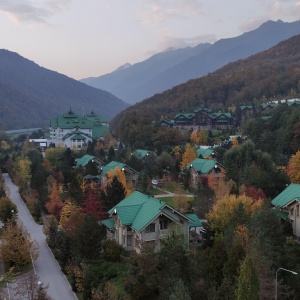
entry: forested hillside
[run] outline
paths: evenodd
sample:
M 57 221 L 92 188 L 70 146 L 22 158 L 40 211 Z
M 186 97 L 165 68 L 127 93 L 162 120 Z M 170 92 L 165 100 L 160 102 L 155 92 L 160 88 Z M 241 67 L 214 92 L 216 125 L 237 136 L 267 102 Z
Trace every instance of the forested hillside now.
M 177 112 L 190 111 L 202 105 L 209 107 L 216 111 L 225 111 L 230 107 L 234 109 L 240 105 L 247 105 L 263 103 L 268 100 L 281 99 L 288 97 L 296 97 L 299 93 L 300 63 L 300 55 L 299 51 L 300 43 L 300 34 L 282 42 L 268 50 L 252 56 L 246 59 L 229 64 L 215 72 L 175 87 L 160 94 L 154 96 L 134 105 L 123 111 L 112 120 L 111 125 L 118 136 L 124 135 L 125 126 L 129 119 L 135 118 L 135 127 L 138 127 L 140 121 L 144 122 L 145 120 L 158 121 L 162 117 L 173 117 Z
M 1 105 L 0 118 L 0 130 L 48 126 L 50 119 L 60 114 L 67 112 L 71 107 L 76 113 L 80 114 L 84 112 L 88 113 L 92 111 L 109 119 L 128 106 L 126 103 L 109 93 L 86 85 L 59 73 L 44 68 L 13 52 L 1 49 L 0 52 L 0 101 Z

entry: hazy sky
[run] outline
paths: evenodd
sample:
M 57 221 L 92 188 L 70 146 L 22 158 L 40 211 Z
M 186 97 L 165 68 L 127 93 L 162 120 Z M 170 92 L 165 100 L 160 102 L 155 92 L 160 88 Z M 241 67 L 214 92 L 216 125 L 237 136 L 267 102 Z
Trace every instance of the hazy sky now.
M 219 39 L 237 36 L 245 32 L 255 29 L 268 20 L 291 22 L 300 19 L 300 1 L 284 0 L 275 1 L 267 0 L 98 0 L 0 0 L 0 48 L 16 52 L 28 59 L 46 68 L 77 79 L 109 73 L 125 63 L 135 63 L 146 59 L 156 53 L 171 47 L 178 47 L 192 46 L 204 42 L 212 43 Z

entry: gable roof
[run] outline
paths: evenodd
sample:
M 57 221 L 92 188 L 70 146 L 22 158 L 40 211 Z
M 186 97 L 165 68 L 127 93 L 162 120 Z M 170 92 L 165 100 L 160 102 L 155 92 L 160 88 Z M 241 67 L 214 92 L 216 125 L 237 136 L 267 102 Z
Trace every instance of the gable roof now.
M 101 163 L 101 161 L 97 158 L 94 156 L 87 154 L 85 155 L 80 158 L 76 158 L 75 161 L 78 166 L 82 166 L 83 167 L 87 165 L 91 160 L 94 160 Z
M 150 151 L 142 149 L 138 149 L 132 154 L 135 156 L 137 157 L 135 158 L 141 159 L 150 154 Z
M 207 157 L 212 155 L 213 151 L 212 149 L 207 149 L 199 148 L 195 151 L 197 152 L 197 156 L 199 157 L 201 156 L 202 158 Z
M 189 228 L 200 227 L 204 226 L 203 225 L 201 221 L 196 214 L 185 214 L 185 216 L 186 216 L 194 222 L 189 223 Z
M 281 208 L 286 206 L 295 200 L 299 202 L 300 202 L 300 184 L 291 183 L 291 184 L 278 195 L 271 201 L 272 205 L 276 206 L 281 207 Z
M 112 161 L 106 165 L 102 167 L 102 172 L 105 176 L 109 171 L 116 169 L 114 168 L 117 168 L 121 170 L 125 167 L 125 164 L 119 162 L 113 161 Z
M 202 173 L 202 174 L 206 174 L 210 172 L 216 165 L 217 164 L 215 160 L 208 160 L 204 159 L 196 158 L 189 164 L 185 167 L 188 168 L 193 167 L 196 171 Z
M 138 191 L 135 191 L 111 209 L 107 212 L 111 215 L 114 213 L 117 213 L 120 220 L 123 225 L 130 225 L 133 230 L 140 232 L 161 214 L 164 214 L 163 210 L 166 206 L 188 220 L 189 218 L 183 215 L 174 209 L 170 207 L 162 201 L 148 196 Z

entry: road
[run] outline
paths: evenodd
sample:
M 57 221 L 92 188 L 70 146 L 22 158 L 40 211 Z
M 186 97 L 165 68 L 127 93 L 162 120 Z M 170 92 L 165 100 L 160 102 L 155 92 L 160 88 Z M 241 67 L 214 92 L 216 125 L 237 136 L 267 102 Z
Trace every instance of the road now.
M 8 197 L 15 203 L 18 209 L 18 217 L 31 235 L 32 240 L 36 240 L 39 245 L 39 257 L 34 263 L 35 270 L 38 277 L 43 282 L 45 286 L 49 285 L 46 291 L 49 297 L 53 300 L 72 300 L 77 299 L 70 286 L 48 246 L 46 243 L 46 237 L 42 231 L 43 226 L 36 224 L 19 194 L 18 188 L 11 180 L 8 174 L 4 172 L 3 177 L 6 185 Z M 10 300 L 16 300 L 12 296 Z

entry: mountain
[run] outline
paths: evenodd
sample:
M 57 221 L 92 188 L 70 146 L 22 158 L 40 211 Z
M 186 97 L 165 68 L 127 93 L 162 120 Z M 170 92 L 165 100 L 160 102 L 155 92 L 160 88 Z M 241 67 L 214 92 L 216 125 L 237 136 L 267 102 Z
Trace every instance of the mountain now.
M 263 24 L 255 30 L 243 34 L 237 37 L 219 40 L 212 45 L 208 44 L 201 44 L 193 48 L 175 49 L 157 54 L 142 62 L 133 65 L 120 71 L 110 73 L 99 77 L 82 79 L 81 81 L 89 85 L 106 90 L 127 102 L 133 104 L 157 93 L 159 93 L 192 79 L 198 78 L 216 70 L 229 63 L 268 49 L 282 41 L 300 33 L 300 21 L 289 23 L 278 20 L 277 22 L 269 21 Z
M 2 49 L 0 49 L 0 101 L 1 105 L 0 116 L 0 130 L 9 129 L 15 129 L 35 127 L 48 127 L 50 119 L 60 114 L 66 113 L 70 108 L 78 114 L 85 113 L 89 113 L 93 110 L 97 114 L 110 119 L 124 109 L 129 105 L 108 92 L 97 89 L 58 73 L 44 68 L 14 52 Z
M 179 49 L 170 49 L 154 55 L 145 61 L 132 65 L 124 69 L 118 69 L 111 73 L 99 77 L 82 79 L 80 81 L 85 83 L 91 86 L 109 91 L 109 92 L 114 91 L 115 95 L 116 95 L 125 101 L 132 104 L 141 100 L 148 96 L 152 96 L 157 90 L 155 89 L 147 90 L 147 86 L 154 78 L 159 76 L 175 65 L 186 60 L 188 58 L 192 57 L 210 47 L 210 44 L 201 44 L 195 47 L 190 47 Z M 142 87 L 146 89 L 141 91 Z
M 181 112 L 190 112 L 202 105 L 210 108 L 214 111 L 225 111 L 230 107 L 237 110 L 240 105 L 256 105 L 267 101 L 284 99 L 288 97 L 293 98 L 299 97 L 300 93 L 299 87 L 300 69 L 300 34 L 281 42 L 275 46 L 265 51 L 260 52 L 245 59 L 230 63 L 214 72 L 197 79 L 190 80 L 186 83 L 176 86 L 160 94 L 157 94 L 134 105 L 124 110 L 113 119 L 110 124 L 116 134 L 122 138 L 125 128 L 128 135 L 130 130 L 130 124 L 134 129 L 138 128 L 142 128 L 141 123 L 157 121 L 164 117 L 173 118 L 176 113 Z

